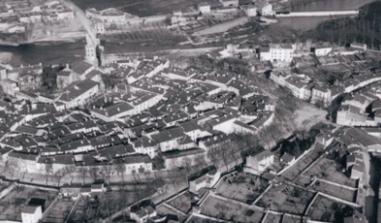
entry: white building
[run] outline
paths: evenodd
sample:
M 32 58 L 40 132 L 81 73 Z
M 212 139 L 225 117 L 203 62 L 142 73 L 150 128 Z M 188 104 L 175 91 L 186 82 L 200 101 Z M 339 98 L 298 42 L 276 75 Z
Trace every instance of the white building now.
M 40 206 L 28 205 L 24 207 L 21 212 L 21 217 L 22 223 L 38 223 L 39 221 L 42 217 L 42 207 Z
M 220 4 L 221 3 L 223 7 L 227 8 L 228 7 L 238 7 L 239 5 L 239 0 L 220 0 Z
M 263 61 L 267 61 L 276 62 L 274 61 L 281 62 L 285 62 L 290 63 L 292 60 L 294 56 L 295 49 L 295 45 L 287 44 L 270 44 L 269 48 L 265 50 L 260 52 L 260 60 Z
M 148 221 L 149 219 L 154 217 L 157 216 L 157 213 L 155 209 L 150 205 L 147 206 L 139 207 L 135 210 L 131 210 L 130 213 L 130 218 L 134 220 L 138 223 L 144 223 Z
M 331 90 L 327 88 L 325 88 L 318 86 L 315 85 L 312 89 L 311 96 L 311 103 L 323 102 L 324 105 L 328 105 L 331 101 L 332 97 Z
M 333 48 L 328 46 L 327 47 L 321 46 L 323 47 L 316 47 L 315 50 L 315 55 L 319 57 L 322 56 L 326 56 L 330 53 L 332 52 Z
M 349 126 L 376 126 L 377 122 L 374 121 L 369 119 L 367 115 L 360 112 L 359 108 L 349 105 L 345 105 L 347 106 L 344 106 L 337 112 L 336 123 L 340 125 Z
M 309 77 L 303 74 L 300 74 L 296 75 L 292 75 L 288 76 L 285 80 L 286 83 L 285 84 L 286 87 L 291 90 L 291 91 L 294 96 L 303 100 L 309 100 L 311 96 L 311 92 L 310 81 L 311 81 Z
M 213 174 L 208 173 L 196 179 L 189 182 L 189 190 L 194 193 L 196 193 L 202 188 L 210 188 L 214 186 L 218 181 L 219 177 L 220 179 L 220 174 L 217 170 L 217 172 Z
M 275 12 L 274 12 L 272 4 L 269 3 L 267 4 L 266 5 L 262 7 L 261 11 L 261 15 L 264 16 L 271 16 L 275 15 Z
M 258 11 L 257 7 L 254 6 L 254 5 L 250 5 L 245 8 L 245 12 L 248 17 L 256 17 L 257 15 L 257 9 Z
M 274 154 L 271 152 L 266 150 L 264 151 L 259 153 L 254 156 L 249 156 L 246 158 L 246 162 L 245 171 L 248 172 L 255 174 L 260 174 L 263 172 L 274 163 L 275 159 Z
M 83 105 L 94 96 L 98 93 L 99 89 L 99 85 L 97 82 L 89 80 L 83 80 L 85 81 L 75 82 L 73 83 L 64 89 L 63 92 L 59 98 L 59 102 L 63 103 L 66 109 L 72 108 Z
M 199 12 L 203 14 L 207 14 L 211 13 L 211 8 L 210 4 L 206 3 L 200 3 L 198 6 L 198 8 Z

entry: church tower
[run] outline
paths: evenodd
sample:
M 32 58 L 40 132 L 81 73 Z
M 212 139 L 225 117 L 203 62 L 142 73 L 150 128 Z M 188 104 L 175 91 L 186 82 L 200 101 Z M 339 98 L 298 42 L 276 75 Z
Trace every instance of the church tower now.
M 86 35 L 86 39 L 85 54 L 85 60 L 91 64 L 95 66 L 98 66 L 99 64 L 98 56 L 97 54 L 97 50 L 99 46 L 100 42 L 99 39 L 94 39 L 94 40 L 88 35 Z

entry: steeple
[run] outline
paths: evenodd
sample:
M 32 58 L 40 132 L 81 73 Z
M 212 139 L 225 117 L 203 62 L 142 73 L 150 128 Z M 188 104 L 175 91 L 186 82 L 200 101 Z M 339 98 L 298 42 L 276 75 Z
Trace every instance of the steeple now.
M 99 61 L 97 53 L 97 48 L 99 47 L 100 41 L 97 37 L 97 39 L 93 39 L 89 36 L 91 35 L 86 35 L 86 39 L 85 54 L 85 60 L 90 63 L 94 65 L 94 66 L 98 66 L 99 65 Z

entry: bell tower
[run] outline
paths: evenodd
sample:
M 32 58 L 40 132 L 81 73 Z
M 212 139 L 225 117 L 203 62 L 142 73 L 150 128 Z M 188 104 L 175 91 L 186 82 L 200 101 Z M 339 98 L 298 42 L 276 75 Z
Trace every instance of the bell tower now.
M 97 51 L 100 44 L 100 40 L 98 38 L 94 39 L 92 39 L 90 35 L 86 35 L 86 39 L 85 54 L 85 60 L 91 64 L 95 66 L 99 66 L 99 59 Z

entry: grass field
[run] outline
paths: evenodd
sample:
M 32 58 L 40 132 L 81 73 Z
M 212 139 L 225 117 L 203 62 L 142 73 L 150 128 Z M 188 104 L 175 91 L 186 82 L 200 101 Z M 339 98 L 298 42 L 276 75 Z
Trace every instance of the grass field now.
M 284 185 L 274 186 L 268 191 L 266 193 L 256 204 L 262 207 L 284 212 L 295 214 L 303 214 L 308 205 L 312 199 L 314 195 L 314 193 L 294 187 L 294 186 L 282 184 Z
M 269 213 L 264 220 L 263 223 L 279 223 L 282 217 L 281 215 L 277 215 L 270 213 Z
M 201 213 L 205 215 L 226 220 L 229 220 L 233 222 L 260 222 L 263 216 L 263 213 L 259 211 L 242 206 L 244 205 L 235 204 L 231 202 L 227 202 L 218 198 L 211 196 L 210 195 L 203 204 L 201 208 Z
M 107 54 L 128 52 L 129 51 L 135 52 L 140 51 L 151 51 L 171 49 L 177 47 L 179 43 L 184 41 L 185 37 L 174 33 L 164 28 L 154 28 L 156 29 L 142 30 L 136 30 L 128 32 L 121 34 L 109 35 L 106 37 L 102 37 L 102 45 L 105 49 L 104 53 Z
M 39 198 L 45 200 L 45 207 L 48 207 L 57 195 L 56 192 L 49 191 L 45 191 L 37 189 L 27 187 L 17 186 L 6 195 L 0 202 L 0 219 L 17 220 L 21 221 L 21 211 L 23 207 L 25 207 L 31 198 Z
M 168 204 L 177 209 L 185 213 L 186 213 L 191 210 L 192 195 L 188 192 L 185 193 L 168 202 Z
M 156 207 L 156 210 L 158 214 L 167 215 L 172 215 L 177 216 L 177 217 L 180 222 L 184 222 L 187 216 L 175 211 L 163 204 L 160 204 L 160 205 Z
M 48 212 L 42 220 L 43 223 L 59 223 L 64 222 L 74 204 L 74 201 L 70 199 L 59 199 L 52 205 Z
M 320 145 L 315 143 L 314 148 L 313 148 L 306 153 L 308 154 L 306 154 L 291 167 L 285 171 L 281 176 L 289 180 L 293 180 L 295 179 L 304 171 L 306 167 L 312 163 L 322 155 L 323 151 L 324 148 Z
M 337 165 L 335 161 L 325 158 L 323 158 L 317 163 L 308 170 L 304 175 L 307 176 L 314 175 L 318 177 L 319 178 L 330 181 L 340 184 L 352 187 L 356 187 L 356 181 L 351 179 L 341 172 L 336 169 Z
M 349 210 L 351 209 L 342 204 L 337 203 L 327 198 L 320 196 L 315 200 L 315 201 L 310 210 L 307 214 L 313 220 L 315 220 L 327 222 L 335 222 L 335 212 L 339 210 L 340 211 L 344 209 L 345 208 Z
M 225 197 L 245 202 L 249 204 L 253 202 L 260 194 L 260 193 L 264 191 L 268 185 L 267 181 L 257 176 L 245 173 L 238 173 L 235 175 L 230 175 L 224 178 L 220 182 L 217 186 L 217 193 Z
M 93 7 L 99 9 L 103 9 L 113 7 L 115 7 L 127 12 L 140 16 L 147 16 L 159 14 L 165 14 L 170 13 L 177 10 L 185 9 L 189 7 L 193 7 L 202 2 L 216 2 L 213 0 L 191 0 L 193 1 L 185 0 L 106 0 L 108 1 L 102 0 L 71 0 L 76 4 L 82 9 L 91 8 Z
M 356 191 L 343 188 L 324 182 L 317 181 L 312 187 L 314 189 L 321 192 L 340 198 L 351 202 L 355 201 L 355 199 Z

